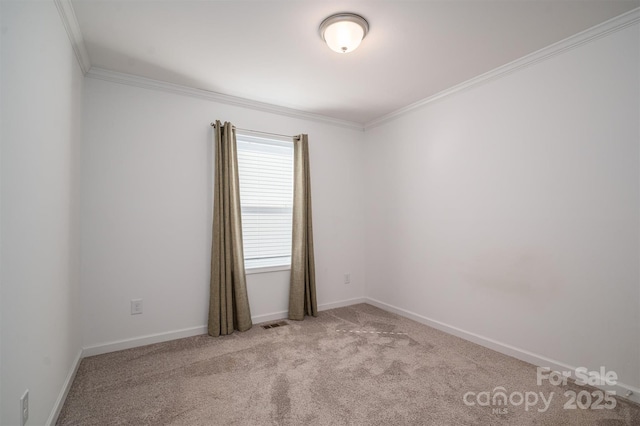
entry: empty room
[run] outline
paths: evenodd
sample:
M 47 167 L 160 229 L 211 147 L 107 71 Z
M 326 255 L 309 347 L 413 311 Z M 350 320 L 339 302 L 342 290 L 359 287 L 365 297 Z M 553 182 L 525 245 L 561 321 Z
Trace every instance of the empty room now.
M 640 425 L 640 0 L 0 0 L 0 425 Z

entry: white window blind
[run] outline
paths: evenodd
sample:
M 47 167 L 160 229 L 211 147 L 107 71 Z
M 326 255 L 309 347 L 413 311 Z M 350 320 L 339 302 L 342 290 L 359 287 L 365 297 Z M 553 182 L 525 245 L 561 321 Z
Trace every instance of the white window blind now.
M 237 146 L 245 265 L 245 269 L 290 265 L 291 259 L 292 209 L 293 199 L 293 143 L 244 135 L 237 135 Z

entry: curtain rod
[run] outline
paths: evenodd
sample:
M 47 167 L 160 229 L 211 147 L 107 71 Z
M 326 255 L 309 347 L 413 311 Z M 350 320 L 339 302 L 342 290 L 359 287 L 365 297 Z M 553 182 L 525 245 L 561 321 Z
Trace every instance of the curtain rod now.
M 292 136 L 290 135 L 286 135 L 261 131 L 254 130 L 248 129 L 238 128 L 234 126 L 235 129 L 237 130 L 254 133 L 267 135 L 284 137 L 289 138 L 295 138 L 298 136 L 296 135 Z M 215 123 L 211 121 L 211 126 L 215 128 Z

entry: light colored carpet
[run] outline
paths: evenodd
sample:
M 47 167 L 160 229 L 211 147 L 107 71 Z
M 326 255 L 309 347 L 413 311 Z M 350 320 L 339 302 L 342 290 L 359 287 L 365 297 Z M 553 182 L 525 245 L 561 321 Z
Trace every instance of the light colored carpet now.
M 563 387 L 536 384 L 536 367 L 369 305 L 361 304 L 322 312 L 317 317 L 266 330 L 256 324 L 250 331 L 217 338 L 198 336 L 83 359 L 57 424 L 62 425 L 401 425 L 408 424 L 444 425 L 640 425 L 640 406 L 618 398 L 616 409 L 564 409 L 566 390 L 593 390 L 570 384 Z M 547 400 L 552 392 L 554 397 L 547 411 L 539 412 L 544 406 L 542 401 L 526 410 L 524 405 L 467 406 L 462 400 L 466 392 L 492 392 L 501 385 L 509 396 L 514 392 L 542 392 Z

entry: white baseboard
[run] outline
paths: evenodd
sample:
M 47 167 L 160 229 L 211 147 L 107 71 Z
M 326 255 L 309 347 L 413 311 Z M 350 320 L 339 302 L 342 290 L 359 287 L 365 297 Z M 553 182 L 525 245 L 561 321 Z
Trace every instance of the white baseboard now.
M 367 299 L 365 298 L 354 298 L 335 302 L 325 303 L 318 306 L 318 311 L 323 311 L 336 308 L 348 306 L 361 303 L 366 303 Z M 252 316 L 252 321 L 254 324 L 258 324 L 266 322 L 275 321 L 285 319 L 287 319 L 288 315 L 288 311 L 279 311 L 274 313 Z
M 365 298 L 365 302 L 384 310 L 391 312 L 450 334 L 464 339 L 512 357 L 540 367 L 548 367 L 554 371 L 571 371 L 573 380 L 576 378 L 575 372 L 577 367 L 519 348 L 506 344 L 484 336 L 464 330 L 459 328 L 412 312 L 380 301 L 372 298 Z M 620 382 L 615 385 L 613 386 L 596 386 L 604 390 L 611 391 L 615 391 L 617 395 L 640 404 L 640 389 Z M 632 392 L 630 396 L 627 396 L 628 392 Z
M 368 299 L 363 297 L 361 298 L 355 298 L 339 301 L 327 303 L 322 304 L 318 306 L 318 311 L 322 311 L 342 307 L 363 303 L 367 303 Z
M 75 378 L 78 368 L 83 357 L 83 351 L 81 348 L 78 353 L 64 382 L 61 390 L 55 402 L 52 410 L 48 419 L 45 424 L 48 426 L 52 426 L 56 423 L 67 396 L 70 390 L 72 384 Z
M 285 319 L 288 317 L 288 311 L 279 311 L 274 313 L 252 316 L 252 323 L 257 324 Z
M 571 371 L 575 380 L 575 368 L 568 364 L 467 331 L 447 324 L 380 301 L 372 298 L 354 298 L 319 305 L 317 310 L 321 311 L 363 303 L 367 303 L 385 310 L 413 320 L 504 354 L 540 367 L 548 367 L 555 371 Z M 157 343 L 199 335 L 207 333 L 207 326 L 203 325 L 190 328 L 126 339 L 85 347 L 80 351 L 74 361 L 47 421 L 46 425 L 55 425 L 58 417 L 63 406 L 76 374 L 82 358 Z M 615 386 L 599 387 L 609 391 L 615 391 L 617 395 L 640 404 L 640 388 L 618 382 Z M 256 323 L 285 319 L 288 311 L 282 311 L 252 317 L 252 321 Z M 627 397 L 628 392 L 633 393 Z
M 125 339 L 86 347 L 84 347 L 82 353 L 83 357 L 87 357 L 142 346 L 188 337 L 205 334 L 207 333 L 207 325 L 202 325 L 184 329 L 165 332 Z
M 87 357 L 127 349 L 188 337 L 205 334 L 207 333 L 207 325 L 202 325 L 184 329 L 165 332 L 125 339 L 84 347 L 82 353 L 82 357 Z M 360 303 L 364 303 L 368 300 L 364 298 L 354 298 L 345 300 L 322 304 L 318 306 L 318 310 L 321 311 Z M 252 316 L 252 322 L 256 324 L 271 321 L 286 319 L 288 315 L 288 311 L 281 311 L 272 313 Z

